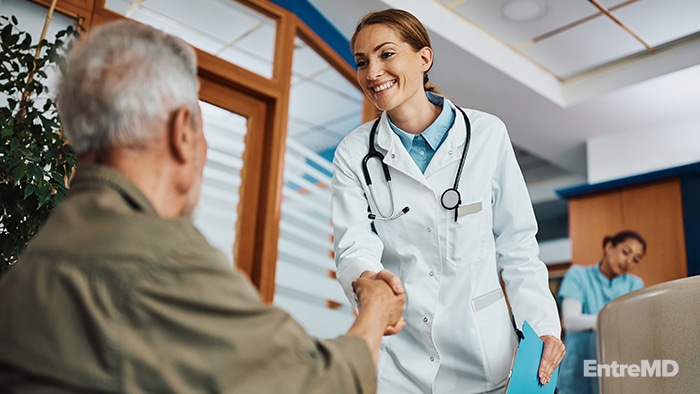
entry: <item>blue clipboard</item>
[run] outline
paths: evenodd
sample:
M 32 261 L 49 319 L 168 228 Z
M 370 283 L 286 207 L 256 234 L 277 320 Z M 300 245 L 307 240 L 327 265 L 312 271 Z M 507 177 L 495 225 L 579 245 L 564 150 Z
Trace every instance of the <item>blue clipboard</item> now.
M 538 370 L 544 345 L 543 342 L 532 328 L 527 321 L 524 321 L 522 331 L 523 337 L 515 351 L 510 374 L 506 384 L 506 394 L 521 394 L 542 393 L 553 394 L 555 389 L 558 376 L 559 368 L 557 367 L 550 378 L 550 382 L 543 386 L 539 383 Z

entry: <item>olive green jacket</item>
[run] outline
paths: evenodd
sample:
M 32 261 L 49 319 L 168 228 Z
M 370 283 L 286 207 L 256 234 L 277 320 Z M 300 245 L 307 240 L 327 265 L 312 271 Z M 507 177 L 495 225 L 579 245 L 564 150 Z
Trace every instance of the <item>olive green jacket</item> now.
M 256 291 L 244 275 L 231 269 L 224 254 L 211 247 L 188 219 L 168 220 L 161 218 L 143 194 L 121 174 L 107 167 L 89 166 L 78 169 L 67 200 L 59 206 L 17 264 L 0 282 L 0 392 L 6 392 L 243 393 L 374 393 L 375 373 L 368 347 L 362 339 L 352 336 L 322 341 L 312 338 L 283 310 L 263 305 Z

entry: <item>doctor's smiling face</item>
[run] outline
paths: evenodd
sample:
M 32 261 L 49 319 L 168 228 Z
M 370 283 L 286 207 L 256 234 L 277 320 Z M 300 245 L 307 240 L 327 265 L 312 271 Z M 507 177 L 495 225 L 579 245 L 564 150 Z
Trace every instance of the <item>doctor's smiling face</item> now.
M 431 68 L 433 57 L 432 50 L 426 46 L 416 50 L 398 35 L 393 28 L 383 24 L 373 24 L 362 27 L 352 39 L 354 56 L 357 66 L 357 76 L 358 82 L 366 96 L 372 101 L 379 110 L 386 111 L 390 113 L 395 110 L 408 111 L 421 100 L 425 100 L 424 81 L 424 74 Z

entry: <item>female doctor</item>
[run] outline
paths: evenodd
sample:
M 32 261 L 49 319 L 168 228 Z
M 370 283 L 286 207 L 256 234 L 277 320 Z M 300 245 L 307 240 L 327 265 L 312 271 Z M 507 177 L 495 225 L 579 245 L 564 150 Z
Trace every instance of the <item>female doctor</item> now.
M 538 258 L 537 227 L 526 187 L 503 123 L 494 115 L 458 107 L 438 93 L 426 77 L 434 59 L 427 31 L 412 14 L 394 8 L 367 14 L 361 19 L 350 42 L 357 65 L 357 79 L 364 93 L 382 113 L 377 120 L 366 123 L 346 136 L 336 150 L 334 161 L 332 216 L 337 277 L 350 301 L 355 301 L 351 283 L 360 276 L 383 277 L 398 293 L 405 292 L 407 299 L 404 315 L 406 326 L 398 335 L 384 337 L 378 368 L 378 393 L 469 393 L 502 391 L 518 339 L 500 281 L 502 277 L 514 319 L 519 328 L 526 320 L 544 341 L 545 345 L 538 373 L 541 384 L 546 384 L 564 356 L 564 344 L 559 340 L 560 324 L 554 299 L 549 289 L 547 268 Z

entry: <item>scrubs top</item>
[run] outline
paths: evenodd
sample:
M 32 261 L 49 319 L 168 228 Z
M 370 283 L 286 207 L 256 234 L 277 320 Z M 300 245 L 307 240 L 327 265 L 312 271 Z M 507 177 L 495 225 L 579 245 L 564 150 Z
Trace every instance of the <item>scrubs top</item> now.
M 559 302 L 568 297 L 582 303 L 582 314 L 596 315 L 611 300 L 627 293 L 643 288 L 644 284 L 641 278 L 630 274 L 623 274 L 610 279 L 601 272 L 600 263 L 592 266 L 582 266 L 572 265 L 563 278 L 558 294 Z M 583 376 L 584 360 L 597 360 L 597 352 L 596 333 L 591 331 L 570 332 L 566 331 L 564 340 L 566 348 L 566 354 L 561 364 L 557 387 L 559 394 L 576 393 L 598 393 L 598 378 Z

